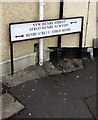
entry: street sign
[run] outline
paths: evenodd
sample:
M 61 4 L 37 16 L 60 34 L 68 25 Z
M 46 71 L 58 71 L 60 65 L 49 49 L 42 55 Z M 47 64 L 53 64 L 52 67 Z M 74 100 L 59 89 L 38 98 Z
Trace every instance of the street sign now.
M 11 72 L 12 76 L 14 74 L 14 70 L 13 55 L 13 43 L 16 42 L 28 40 L 31 40 L 41 38 L 56 36 L 58 36 L 70 34 L 78 33 L 80 34 L 79 39 L 79 53 L 81 58 L 82 39 L 83 25 L 83 17 L 74 17 L 72 18 L 67 18 L 59 19 L 47 20 L 31 22 L 12 23 L 9 24 L 10 38 L 10 44 L 11 60 Z
M 10 25 L 11 41 L 15 42 L 16 41 L 29 40 L 41 38 L 55 36 L 61 35 L 74 33 L 81 32 L 82 24 L 82 17 L 78 17 L 76 18 L 69 18 L 61 19 L 51 20 L 47 20 L 35 22 L 31 22 L 17 23 L 11 23 Z

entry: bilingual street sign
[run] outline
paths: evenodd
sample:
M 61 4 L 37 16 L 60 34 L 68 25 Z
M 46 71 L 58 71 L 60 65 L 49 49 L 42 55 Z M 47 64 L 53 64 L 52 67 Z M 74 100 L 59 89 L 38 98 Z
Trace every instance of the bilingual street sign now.
M 11 48 L 10 46 L 11 56 L 11 72 L 12 76 L 14 73 L 14 69 L 13 54 L 13 44 L 14 42 L 18 42 L 23 41 L 36 39 L 49 37 L 63 35 L 78 33 L 80 34 L 79 39 L 79 52 L 81 56 L 82 40 L 83 23 L 83 17 L 74 17 L 72 18 L 55 19 L 49 20 L 37 21 L 31 22 L 33 21 L 29 22 L 11 23 L 9 24 L 10 40 Z
M 16 42 L 14 41 L 30 40 L 40 38 L 55 36 L 67 34 L 79 32 L 81 32 L 82 21 L 82 17 L 78 18 L 80 17 L 76 18 L 69 18 L 61 19 L 51 20 L 47 20 L 35 22 L 30 22 L 18 23 L 14 23 L 10 24 L 11 40 L 11 41 Z

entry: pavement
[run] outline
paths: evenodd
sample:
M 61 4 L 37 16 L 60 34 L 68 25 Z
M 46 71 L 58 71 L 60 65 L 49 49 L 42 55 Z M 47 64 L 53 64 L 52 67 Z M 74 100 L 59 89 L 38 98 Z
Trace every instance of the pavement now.
M 2 95 L 2 115 L 4 119 L 8 118 L 14 114 L 15 114 L 23 109 L 24 109 L 24 105 L 21 104 L 17 99 L 14 98 L 11 94 L 9 94 L 7 91 L 5 94 Z M 1 96 L 0 96 L 1 97 Z M 1 98 L 0 99 L 1 99 Z
M 96 99 L 95 99 L 97 94 L 96 87 L 96 62 L 97 61 L 86 58 L 86 59 L 79 60 L 75 59 L 54 59 L 49 62 L 45 63 L 43 67 L 41 67 L 37 65 L 32 67 L 32 66 L 24 70 L 17 73 L 16 72 L 14 76 L 7 76 L 3 78 L 3 82 L 4 86 L 3 94 L 7 92 L 15 97 L 25 108 L 10 116 L 7 120 L 11 120 L 17 118 L 69 118 L 90 118 L 94 120 L 97 119 L 96 114 Z

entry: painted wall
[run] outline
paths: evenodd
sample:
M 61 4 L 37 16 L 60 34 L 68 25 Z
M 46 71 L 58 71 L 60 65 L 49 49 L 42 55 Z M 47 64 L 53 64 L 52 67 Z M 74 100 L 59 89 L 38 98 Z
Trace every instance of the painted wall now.
M 98 1 L 96 4 L 96 24 L 97 22 L 96 27 L 96 35 L 98 39 Z
M 59 17 L 59 9 L 60 5 L 59 2 L 48 2 L 45 4 L 44 15 L 45 17 L 43 18 L 48 19 L 58 19 Z M 45 38 L 44 41 L 44 48 L 51 47 L 57 47 L 57 38 L 59 37 L 53 37 L 49 38 Z
M 38 3 L 26 2 L 6 2 L 2 3 L 2 27 L 3 25 L 2 30 L 2 35 L 3 33 L 2 40 L 3 58 L 2 56 L 4 62 L 6 60 L 9 58 L 10 58 L 10 52 L 9 54 L 10 50 L 9 37 L 9 23 L 18 22 L 29 21 L 33 21 L 38 20 Z M 34 52 L 34 43 L 39 42 L 36 40 L 37 41 L 33 40 L 35 41 L 29 41 L 17 43 L 14 44 L 14 57 L 16 57 L 26 55 L 32 53 L 30 52 Z
M 0 61 L 2 64 L 2 22 L 0 22 L 0 29 L 1 27 L 0 34 Z M 0 2 L 0 13 L 2 14 L 2 4 Z M 2 65 L 0 65 L 0 75 L 2 75 Z M 2 21 L 2 16 L 1 14 L 0 17 L 0 21 Z M 0 77 L 0 83 L 2 79 Z
M 38 2 L 13 2 L 15 0 L 12 0 L 12 2 L 4 2 L 0 2 L 0 11 L 1 15 L 0 16 L 0 21 L 3 21 L 1 22 L 0 23 L 0 28 L 2 28 L 2 31 L 0 31 L 0 62 L 4 62 L 10 59 L 10 53 L 9 34 L 9 23 L 17 22 L 34 21 L 38 20 L 39 18 L 39 6 Z M 63 16 L 64 18 L 69 17 L 85 16 L 84 17 L 83 42 L 83 47 L 91 47 L 93 38 L 96 38 L 96 2 L 91 2 L 88 10 L 88 1 L 86 2 L 65 2 L 64 5 L 64 11 Z M 34 40 L 30 41 L 20 42 L 14 44 L 14 56 L 15 58 L 27 55 L 33 53 L 34 53 L 34 44 L 39 42 L 37 41 L 39 40 Z M 59 2 L 46 2 L 44 7 L 44 19 L 55 19 L 59 18 Z M 78 46 L 79 36 L 78 34 L 73 34 L 75 35 L 70 35 L 62 36 L 62 47 L 76 47 Z M 44 41 L 44 49 L 47 49 L 47 47 L 56 47 L 57 45 L 57 37 L 51 37 L 49 38 L 45 38 Z
M 82 16 L 84 17 L 83 33 L 83 42 L 82 46 L 85 47 L 91 47 L 92 45 L 92 41 L 94 37 L 95 39 L 96 35 L 96 2 L 90 2 L 90 4 L 87 2 L 90 0 L 86 0 L 86 2 L 65 2 L 64 7 L 64 12 L 63 16 L 66 18 L 67 17 Z M 62 39 L 62 47 L 77 47 L 78 45 L 79 37 L 78 33 L 77 35 L 73 35 L 63 36 Z
M 1 27 L 0 34 L 0 63 L 2 60 L 2 22 L 0 22 L 0 29 Z M 0 21 L 2 21 L 2 4 L 0 2 L 0 13 L 1 13 L 0 17 Z
M 96 20 L 96 2 L 91 2 L 90 5 L 89 12 L 88 25 L 87 29 L 86 42 L 86 47 L 91 47 L 93 43 L 93 38 L 96 38 L 96 23 L 97 25 Z
M 10 58 L 10 54 L 9 52 L 10 48 L 9 41 L 9 29 L 8 27 L 9 23 L 17 22 L 34 21 L 38 20 L 39 18 L 38 13 L 39 7 L 38 9 L 38 4 L 37 2 L 33 3 L 35 2 L 6 2 L 2 3 L 2 24 L 3 26 L 2 31 L 3 36 L 2 40 L 3 46 L 2 44 L 3 54 L 3 61 L 8 60 L 6 59 Z M 28 41 L 20 43 L 15 43 L 14 46 L 14 57 L 17 57 L 29 54 L 29 53 L 34 52 L 34 43 L 38 43 L 38 40 L 34 40 L 32 41 Z M 44 15 L 45 16 L 44 19 L 51 19 L 58 18 L 59 16 L 59 2 L 55 3 L 56 2 L 51 3 L 53 2 L 49 3 L 47 3 L 45 4 Z M 54 38 L 48 38 L 44 39 L 44 48 L 46 48 L 50 46 L 55 47 L 53 46 L 57 46 L 57 37 L 52 37 Z M 55 10 L 54 8 L 55 5 Z
M 65 2 L 64 7 L 64 12 L 63 16 L 66 18 L 67 17 L 82 16 L 84 17 L 84 22 L 83 29 L 84 27 L 83 32 L 83 45 L 84 47 L 85 36 L 86 28 L 87 16 L 88 2 L 89 1 L 85 2 Z M 79 34 L 75 34 L 77 35 L 73 35 L 63 36 L 62 39 L 62 47 L 77 47 L 79 44 L 78 40 L 79 42 Z

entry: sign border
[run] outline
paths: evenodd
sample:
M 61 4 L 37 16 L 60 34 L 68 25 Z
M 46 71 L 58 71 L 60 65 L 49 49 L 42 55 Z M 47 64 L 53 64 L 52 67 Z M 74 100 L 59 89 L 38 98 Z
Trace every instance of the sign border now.
M 78 17 L 74 17 L 68 18 L 56 19 L 42 20 L 37 21 L 33 21 L 21 22 L 10 23 L 9 26 L 10 36 L 11 38 L 11 25 L 21 24 L 28 23 L 33 23 L 37 22 L 50 21 L 61 20 L 65 19 L 63 20 L 68 19 L 73 19 L 82 18 L 82 23 L 83 21 L 84 17 L 82 16 Z M 64 35 L 73 34 L 80 33 L 80 31 L 76 31 L 78 32 L 74 32 L 61 34 L 54 35 L 42 37 L 33 38 L 21 40 L 10 41 L 13 42 L 19 42 L 31 40 L 37 40 L 35 39 L 45 38 L 59 36 Z M 82 24 L 81 25 L 81 32 L 82 30 Z

